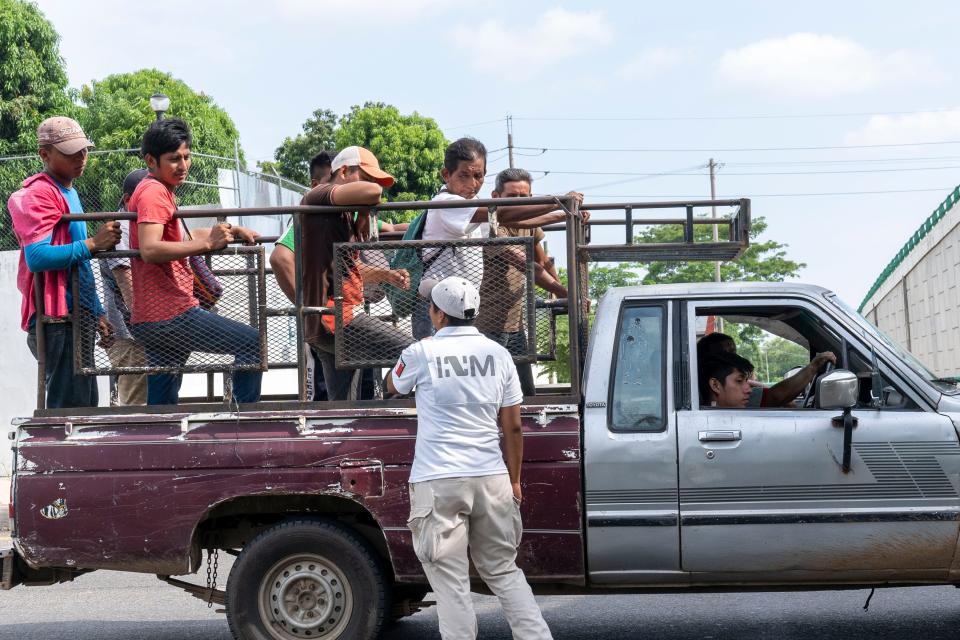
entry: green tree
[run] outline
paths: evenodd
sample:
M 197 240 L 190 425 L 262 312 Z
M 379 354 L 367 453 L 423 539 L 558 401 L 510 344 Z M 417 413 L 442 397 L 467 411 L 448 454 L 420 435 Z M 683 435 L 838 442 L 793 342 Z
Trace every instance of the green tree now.
M 34 153 L 36 149 L 36 128 L 43 119 L 52 115 L 73 115 L 74 110 L 67 92 L 67 78 L 63 60 L 59 51 L 59 36 L 52 25 L 33 2 L 18 0 L 0 0 L 0 155 Z
M 699 282 L 709 282 L 714 280 L 714 262 L 655 261 L 643 266 L 647 270 L 641 279 L 637 271 L 638 265 L 623 262 L 611 267 L 591 265 L 589 269 L 588 294 L 595 304 L 610 287 L 649 284 Z M 796 276 L 805 265 L 786 258 L 787 245 L 771 240 L 759 242 L 759 236 L 768 228 L 765 220 L 761 217 L 752 220 L 750 246 L 738 260 L 721 264 L 722 281 L 780 281 Z M 770 360 L 770 375 L 782 375 L 797 359 L 797 352 L 808 359 L 801 346 L 776 338 L 772 338 L 754 325 L 727 322 L 724 329 L 738 343 L 738 351 L 757 365 L 762 353 Z M 569 340 L 566 317 L 558 318 L 556 337 L 556 360 L 542 363 L 543 370 L 554 374 L 559 382 L 569 382 Z M 665 225 L 653 228 L 637 236 L 637 242 L 658 243 L 682 241 L 683 234 L 682 225 Z M 695 241 L 709 242 L 713 233 L 707 225 L 697 225 Z M 540 352 L 547 348 L 545 331 L 541 330 Z M 562 278 L 566 283 L 566 274 L 561 271 Z M 588 321 L 592 325 L 592 314 Z
M 331 110 L 316 110 L 304 124 L 302 133 L 293 138 L 286 138 L 274 155 L 275 161 L 260 163 L 260 169 L 269 175 L 276 171 L 280 176 L 308 185 L 308 166 L 310 158 L 322 149 L 337 150 L 354 145 L 366 147 L 376 155 L 383 168 L 396 177 L 396 184 L 384 193 L 387 200 L 396 201 L 425 200 L 436 194 L 442 185 L 440 173 L 447 141 L 436 122 L 415 112 L 404 116 L 396 107 L 379 102 L 368 102 L 361 106 L 353 106 L 350 112 L 338 118 Z M 417 212 L 390 212 L 388 217 L 395 221 L 409 221 Z
M 362 106 L 353 106 L 350 112 L 341 118 L 336 134 L 337 149 L 355 145 L 366 147 L 376 155 L 382 167 L 396 177 L 396 184 L 386 192 L 387 200 L 404 201 L 429 199 L 438 192 L 443 183 L 440 174 L 444 154 L 448 142 L 434 120 L 415 113 L 403 116 L 396 107 L 380 103 L 367 102 Z
M 721 263 L 721 280 L 725 282 L 736 281 L 783 281 L 787 278 L 796 276 L 806 264 L 793 261 L 786 257 L 786 245 L 772 240 L 757 242 L 758 238 L 768 228 L 763 216 L 752 219 L 749 248 L 736 260 Z M 646 274 L 643 279 L 643 284 L 710 282 L 714 280 L 714 263 L 705 261 L 694 262 L 656 261 L 646 265 Z M 681 225 L 664 225 L 651 228 L 637 237 L 637 242 L 661 243 L 682 241 L 683 229 Z M 695 242 L 711 242 L 712 231 L 709 225 L 695 225 Z
M 759 236 L 768 229 L 764 217 L 758 217 L 752 220 L 750 235 L 750 245 L 737 260 L 721 263 L 721 278 L 722 282 L 757 281 L 781 282 L 788 278 L 796 276 L 806 265 L 786 258 L 787 245 L 771 240 L 759 242 Z M 648 264 L 643 284 L 710 282 L 714 281 L 714 263 L 706 261 L 693 262 L 657 261 Z M 739 353 L 757 364 L 763 340 L 763 333 L 758 327 L 747 324 L 725 323 L 724 332 L 732 336 L 737 343 Z M 679 242 L 683 236 L 683 227 L 679 225 L 664 225 L 649 229 L 636 238 L 638 242 Z M 712 228 L 708 225 L 696 225 L 695 242 L 708 242 L 712 240 Z
M 135 72 L 112 75 L 82 87 L 78 95 L 85 107 L 79 115 L 85 131 L 100 149 L 139 149 L 143 133 L 156 117 L 149 104 L 149 96 L 158 91 L 170 97 L 170 107 L 165 116 L 183 118 L 192 127 L 194 161 L 190 181 L 216 185 L 218 167 L 232 167 L 233 162 L 204 158 L 196 152 L 233 159 L 239 134 L 230 116 L 207 95 L 195 91 L 182 81 L 155 69 L 145 69 Z M 119 203 L 121 183 L 126 173 L 144 165 L 137 151 L 127 154 L 110 154 L 92 157 L 84 176 L 77 186 L 88 210 L 111 210 Z M 204 204 L 220 201 L 217 188 L 183 188 L 178 195 L 181 205 Z
M 75 115 L 75 108 L 69 97 L 65 67 L 59 51 L 59 36 L 52 25 L 33 2 L 18 0 L 0 0 L 0 155 L 35 155 L 37 150 L 36 128 L 42 120 L 53 115 Z M 6 208 L 8 195 L 18 189 L 24 178 L 41 169 L 39 158 L 0 161 L 0 249 L 15 249 L 18 244 L 12 232 L 10 218 Z
M 274 153 L 275 161 L 259 162 L 260 170 L 268 175 L 276 174 L 303 185 L 310 185 L 309 160 L 321 150 L 333 151 L 336 147 L 335 134 L 337 123 L 337 115 L 332 111 L 318 108 L 302 126 L 303 132 L 294 138 L 287 137 Z

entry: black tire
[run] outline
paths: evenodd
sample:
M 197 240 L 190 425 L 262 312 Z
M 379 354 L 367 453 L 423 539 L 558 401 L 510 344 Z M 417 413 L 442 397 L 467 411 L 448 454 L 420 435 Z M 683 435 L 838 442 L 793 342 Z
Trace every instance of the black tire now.
M 379 635 L 389 611 L 388 589 L 379 560 L 366 541 L 347 527 L 331 521 L 319 520 L 298 520 L 279 524 L 261 533 L 243 548 L 228 578 L 226 594 L 226 613 L 231 632 L 236 640 L 286 640 L 310 638 L 316 640 L 372 640 Z

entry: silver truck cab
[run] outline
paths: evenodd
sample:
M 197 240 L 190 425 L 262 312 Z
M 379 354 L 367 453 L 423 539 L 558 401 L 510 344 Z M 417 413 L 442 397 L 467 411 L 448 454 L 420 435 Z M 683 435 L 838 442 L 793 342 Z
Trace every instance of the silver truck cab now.
M 800 284 L 741 283 L 661 285 L 613 289 L 601 300 L 592 329 L 584 379 L 584 439 L 588 580 L 609 586 L 830 585 L 956 582 L 960 576 L 960 564 L 956 559 L 960 513 L 960 452 L 956 425 L 960 417 L 960 398 L 956 385 L 942 382 L 825 288 Z M 838 356 L 837 368 L 856 375 L 848 469 L 843 468 L 844 432 L 841 408 L 818 408 L 819 380 L 794 408 L 719 409 L 707 406 L 698 398 L 696 339 L 707 317 L 755 326 L 803 347 L 808 354 L 830 350 Z

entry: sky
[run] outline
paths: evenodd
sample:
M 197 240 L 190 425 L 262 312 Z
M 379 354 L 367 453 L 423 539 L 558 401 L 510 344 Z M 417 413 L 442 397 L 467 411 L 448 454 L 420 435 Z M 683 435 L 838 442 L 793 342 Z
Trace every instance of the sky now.
M 677 3 L 402 0 L 202 0 L 135 3 L 119 0 L 39 0 L 38 4 L 62 36 L 61 49 L 73 88 L 113 74 L 151 68 L 164 70 L 213 98 L 236 121 L 247 160 L 264 160 L 319 107 L 341 113 L 367 101 L 383 101 L 436 119 L 448 139 L 470 134 L 488 145 L 490 174 L 506 167 L 506 116 L 512 116 L 516 165 L 533 171 L 536 194 L 582 191 L 588 203 L 709 197 L 708 159 L 717 161 L 717 197 L 751 197 L 754 216 L 765 216 L 769 226 L 764 238 L 786 243 L 788 257 L 807 264 L 798 279 L 830 288 L 855 305 L 912 232 L 960 181 L 960 92 L 955 61 L 960 59 L 960 2 L 785 2 L 741 1 Z

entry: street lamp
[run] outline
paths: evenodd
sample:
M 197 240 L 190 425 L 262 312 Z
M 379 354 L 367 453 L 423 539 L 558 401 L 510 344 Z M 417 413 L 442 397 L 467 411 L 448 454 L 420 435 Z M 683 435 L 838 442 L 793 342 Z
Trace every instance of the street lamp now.
M 170 103 L 169 97 L 164 94 L 156 92 L 150 97 L 150 103 L 151 109 L 155 112 L 157 121 L 158 120 L 162 119 L 164 113 L 169 109 Z

